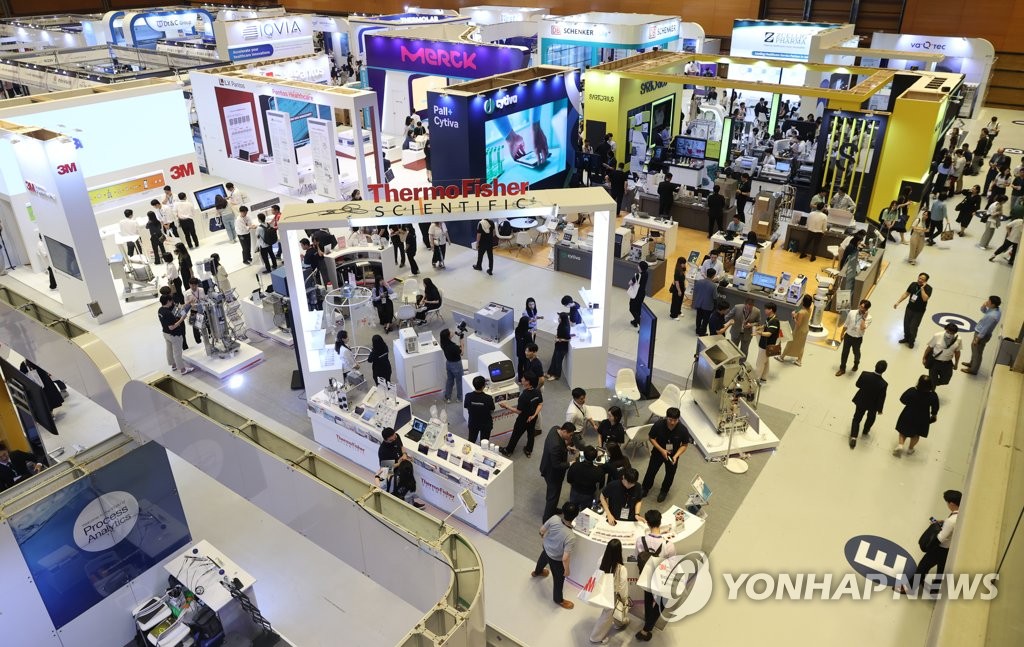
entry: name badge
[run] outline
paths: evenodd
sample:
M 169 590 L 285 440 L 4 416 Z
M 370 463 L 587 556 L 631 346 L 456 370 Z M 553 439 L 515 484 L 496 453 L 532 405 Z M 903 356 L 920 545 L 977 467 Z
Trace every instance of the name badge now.
M 667 452 L 672 452 L 674 447 L 672 443 L 667 443 L 665 447 L 665 448 Z
M 620 519 L 628 519 L 629 515 L 629 510 L 630 510 L 628 506 L 624 506 L 621 510 L 619 515 Z
M 914 302 L 918 299 L 918 295 L 916 293 L 912 295 L 909 300 L 910 302 Z

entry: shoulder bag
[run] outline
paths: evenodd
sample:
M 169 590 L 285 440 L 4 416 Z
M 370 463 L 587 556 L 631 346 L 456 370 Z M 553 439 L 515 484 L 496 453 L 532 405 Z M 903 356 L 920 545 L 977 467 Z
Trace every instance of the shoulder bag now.
M 947 217 L 944 221 L 944 228 L 940 235 L 940 239 L 944 241 L 951 241 L 954 237 L 954 233 Z
M 919 538 L 919 547 L 922 551 L 926 552 L 930 549 L 938 545 L 938 535 L 942 527 L 942 523 L 929 522 L 928 526 Z
M 627 294 L 630 299 L 636 298 L 639 293 L 640 275 L 638 272 L 633 278 L 627 290 Z

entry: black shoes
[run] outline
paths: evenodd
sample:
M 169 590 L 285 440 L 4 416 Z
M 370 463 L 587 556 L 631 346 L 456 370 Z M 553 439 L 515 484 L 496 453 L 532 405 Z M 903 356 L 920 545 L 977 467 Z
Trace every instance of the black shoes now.
M 504 448 L 499 448 L 499 454 L 500 454 L 505 457 L 510 458 L 511 458 L 511 453 L 509 452 Z
M 857 439 L 854 437 L 850 437 L 849 440 L 849 445 L 850 449 L 854 449 L 855 448 L 857 443 Z
M 665 492 L 660 492 L 657 497 L 657 502 L 660 503 L 665 501 L 667 497 L 667 493 Z

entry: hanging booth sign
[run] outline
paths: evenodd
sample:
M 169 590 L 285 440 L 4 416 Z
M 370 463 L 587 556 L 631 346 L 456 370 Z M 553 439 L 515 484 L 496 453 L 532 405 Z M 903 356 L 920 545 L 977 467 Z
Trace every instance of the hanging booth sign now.
M 730 52 L 730 56 L 753 58 L 763 58 L 798 61 L 808 61 L 812 37 L 820 32 L 840 27 L 842 25 L 829 23 L 813 23 L 761 20 L 734 20 Z
M 314 52 L 312 23 L 309 16 L 299 15 L 287 15 L 276 17 L 246 20 L 226 21 L 218 21 L 213 24 L 218 52 L 222 60 L 243 61 L 262 59 L 275 59 L 312 54 Z

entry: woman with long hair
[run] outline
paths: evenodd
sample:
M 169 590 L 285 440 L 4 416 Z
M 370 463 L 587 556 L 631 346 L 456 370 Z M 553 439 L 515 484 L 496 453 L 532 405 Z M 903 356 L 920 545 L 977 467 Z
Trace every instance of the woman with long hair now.
M 571 337 L 571 329 L 569 316 L 569 312 L 560 312 L 556 333 L 554 349 L 545 379 L 550 380 L 557 380 L 561 378 L 563 362 L 569 352 Z
M 898 418 L 896 427 L 899 437 L 898 444 L 893 450 L 893 455 L 898 458 L 904 453 L 904 444 L 909 437 L 910 441 L 905 453 L 909 456 L 915 453 L 915 448 L 921 437 L 928 437 L 930 425 L 936 421 L 940 405 L 931 380 L 927 375 L 921 375 L 914 387 L 909 388 L 901 395 L 900 402 L 905 406 Z
M 380 274 L 375 274 L 374 279 L 374 286 L 371 292 L 371 300 L 378 313 L 380 323 L 384 328 L 385 334 L 391 331 L 394 318 L 394 305 L 392 300 L 394 293 L 388 284 L 384 282 Z
M 355 358 L 354 352 L 348 344 L 348 332 L 345 330 L 340 330 L 337 334 L 334 347 L 337 354 L 340 355 L 342 375 L 344 378 L 349 372 L 358 367 Z
M 372 365 L 372 375 L 374 386 L 378 383 L 378 378 L 383 378 L 390 383 L 392 375 L 392 367 L 389 358 L 389 353 L 387 344 L 380 335 L 373 335 L 371 342 L 371 349 L 367 361 Z
M 607 545 L 599 567 L 602 572 L 612 575 L 614 584 L 614 591 L 615 607 L 608 609 L 604 609 L 595 623 L 590 636 L 590 642 L 594 644 L 608 644 L 607 636 L 612 627 L 615 608 L 621 605 L 628 610 L 629 599 L 628 594 L 628 577 L 622 554 L 622 545 L 619 539 L 611 539 Z M 619 628 L 625 628 L 628 624 L 628 619 L 626 624 Z
M 231 291 L 232 287 L 229 281 L 227 272 L 222 264 L 218 253 L 213 253 L 210 255 L 211 267 L 211 274 L 219 292 L 226 294 Z
M 527 346 L 534 342 L 534 335 L 530 325 L 530 320 L 528 316 L 522 315 L 514 331 L 517 361 L 517 375 L 520 380 L 527 362 L 526 351 Z
M 913 265 L 917 263 L 917 258 L 925 246 L 925 241 L 929 226 L 931 211 L 926 209 L 918 214 L 911 226 L 911 237 L 909 245 L 908 262 Z
M 678 320 L 681 314 L 685 293 L 686 278 L 687 266 L 685 257 L 681 256 L 677 258 L 670 287 L 671 301 L 669 316 L 673 321 Z
M 192 269 L 192 262 L 187 248 L 184 243 L 179 242 L 174 245 L 174 251 L 178 264 L 179 275 L 183 286 L 188 286 L 193 276 Z
M 640 261 L 637 266 L 637 272 L 631 280 L 629 285 L 630 289 L 636 289 L 636 294 L 629 299 L 629 311 L 632 317 L 630 324 L 635 328 L 639 328 L 639 323 L 643 301 L 647 295 L 646 293 L 648 280 L 648 265 L 646 261 Z
M 604 469 L 609 483 L 620 478 L 624 470 L 631 467 L 629 459 L 624 456 L 619 443 L 608 441 L 604 446 L 608 458 L 604 465 Z
M 216 212 L 216 216 L 220 217 L 224 228 L 231 243 L 236 243 L 237 237 L 235 227 L 236 214 L 224 196 L 216 195 L 214 203 L 214 207 Z
M 423 294 L 417 298 L 417 311 L 415 316 L 418 321 L 417 325 L 421 325 L 425 324 L 426 317 L 429 312 L 440 309 L 442 302 L 442 295 L 430 277 L 423 280 Z

